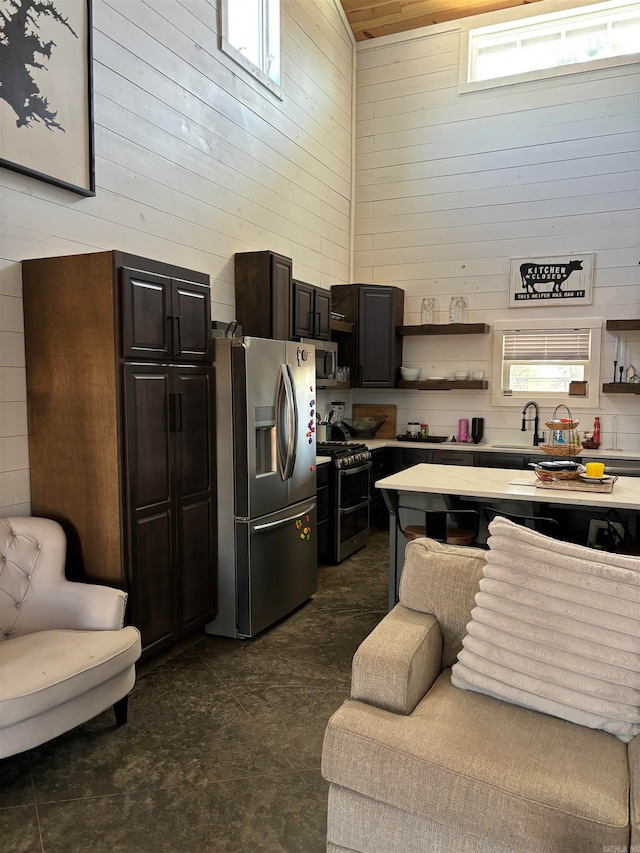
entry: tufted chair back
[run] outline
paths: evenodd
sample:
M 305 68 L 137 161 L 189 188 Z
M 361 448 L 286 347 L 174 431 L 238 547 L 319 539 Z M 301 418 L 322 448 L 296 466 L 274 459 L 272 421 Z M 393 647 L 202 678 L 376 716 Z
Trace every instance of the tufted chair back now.
M 83 584 L 70 583 L 65 578 L 64 570 L 66 550 L 66 537 L 59 524 L 49 519 L 30 517 L 0 518 L 0 642 L 20 635 L 58 628 L 75 628 L 78 618 L 74 590 L 80 595 Z M 125 592 L 118 596 L 104 596 L 104 601 L 97 601 L 93 616 L 84 609 L 82 626 L 86 629 L 101 629 L 107 616 L 115 616 L 121 627 L 124 623 Z

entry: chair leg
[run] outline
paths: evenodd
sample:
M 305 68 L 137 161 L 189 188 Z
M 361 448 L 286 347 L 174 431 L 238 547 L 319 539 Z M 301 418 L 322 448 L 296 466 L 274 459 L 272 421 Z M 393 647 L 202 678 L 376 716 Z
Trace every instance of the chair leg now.
M 114 704 L 113 707 L 117 725 L 121 726 L 127 723 L 128 715 L 128 695 L 125 696 Z

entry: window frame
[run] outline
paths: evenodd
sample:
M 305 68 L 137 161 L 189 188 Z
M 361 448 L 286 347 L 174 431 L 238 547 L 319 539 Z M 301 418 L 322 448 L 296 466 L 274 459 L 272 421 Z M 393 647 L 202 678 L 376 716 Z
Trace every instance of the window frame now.
M 540 405 L 557 404 L 562 401 L 557 398 L 563 395 L 524 391 L 515 393 L 510 396 L 503 396 L 502 379 L 504 374 L 503 341 L 505 335 L 517 331 L 556 331 L 569 333 L 577 329 L 588 329 L 591 334 L 587 377 L 587 397 L 565 396 L 571 400 L 571 408 L 598 408 L 600 404 L 600 382 L 603 322 L 601 318 L 577 318 L 565 320 L 545 318 L 539 320 L 512 320 L 496 321 L 493 334 L 493 359 L 492 405 L 497 406 L 521 407 L 523 402 L 537 394 L 537 401 Z
M 280 20 L 281 4 L 280 0 L 265 0 L 269 4 L 278 4 L 278 79 L 274 80 L 267 72 L 247 57 L 228 40 L 229 26 L 229 4 L 235 0 L 221 0 L 220 9 L 220 49 L 224 53 L 273 94 L 281 100 L 285 97 L 280 84 L 281 76 L 281 31 Z M 263 32 L 260 37 L 263 39 Z
M 470 80 L 471 72 L 471 53 L 470 44 L 473 31 L 488 29 L 517 29 L 529 23 L 534 26 L 568 18 L 572 13 L 606 11 L 611 4 L 607 2 L 584 0 L 578 8 L 568 0 L 554 0 L 546 7 L 554 10 L 545 14 L 535 14 L 529 5 L 476 16 L 462 20 L 460 24 L 460 52 L 458 92 L 464 93 L 502 87 L 519 83 L 563 76 L 601 69 L 636 63 L 640 62 L 640 52 L 618 56 L 598 58 L 588 61 L 540 69 L 478 81 Z

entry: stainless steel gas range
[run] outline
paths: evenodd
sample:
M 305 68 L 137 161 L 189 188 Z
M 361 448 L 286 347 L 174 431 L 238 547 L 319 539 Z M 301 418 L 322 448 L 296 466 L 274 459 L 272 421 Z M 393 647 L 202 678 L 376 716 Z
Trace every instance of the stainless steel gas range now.
M 372 466 L 371 452 L 363 443 L 331 441 L 317 444 L 316 451 L 319 456 L 328 456 L 332 458 L 330 490 L 331 497 L 330 534 L 330 556 L 337 564 L 367 544 L 369 537 L 370 485 L 370 470 Z

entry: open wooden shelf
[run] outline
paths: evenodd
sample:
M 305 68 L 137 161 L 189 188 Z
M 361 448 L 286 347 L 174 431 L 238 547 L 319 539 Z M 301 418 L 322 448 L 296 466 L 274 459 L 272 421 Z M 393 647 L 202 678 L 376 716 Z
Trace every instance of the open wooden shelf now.
M 332 319 L 330 321 L 330 327 L 331 331 L 342 333 L 353 333 L 354 329 L 354 323 L 350 322 Z
M 488 380 L 466 380 L 462 381 L 450 380 L 426 380 L 409 381 L 405 380 L 399 381 L 396 387 L 402 389 L 451 391 L 452 390 L 484 390 L 488 388 Z
M 490 325 L 482 323 L 453 323 L 449 324 L 436 324 L 408 325 L 398 326 L 398 333 L 403 336 L 436 335 L 486 334 L 490 331 Z
M 640 395 L 640 383 L 635 383 L 620 382 L 616 383 L 604 383 L 602 386 L 602 392 L 609 394 L 620 394 L 627 393 Z
M 640 330 L 640 319 L 618 319 L 614 320 L 606 320 L 606 330 L 614 332 Z
M 323 385 L 321 379 L 317 384 L 317 389 L 322 390 L 329 390 L 333 391 L 346 390 L 350 390 L 352 386 L 350 381 L 341 381 L 327 385 Z

